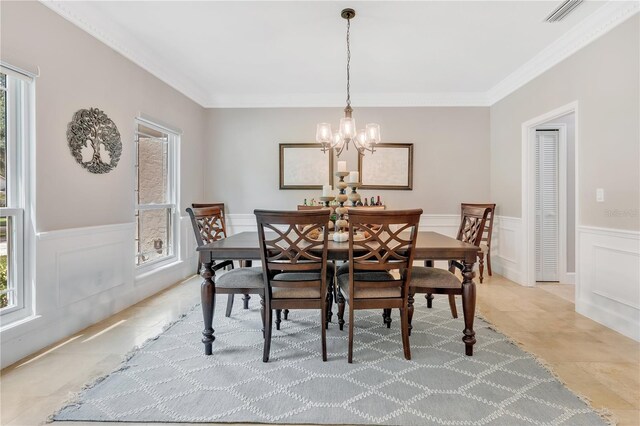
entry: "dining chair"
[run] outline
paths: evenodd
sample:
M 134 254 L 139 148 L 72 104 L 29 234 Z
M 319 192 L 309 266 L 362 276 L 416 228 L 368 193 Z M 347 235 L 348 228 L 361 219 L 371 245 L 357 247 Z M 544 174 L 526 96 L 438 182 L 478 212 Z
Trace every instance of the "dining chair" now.
M 211 207 L 220 209 L 220 215 L 219 226 L 221 229 L 220 237 L 217 239 L 226 238 L 227 236 L 226 220 L 225 211 L 225 203 L 192 203 L 191 208 L 207 208 Z M 225 316 L 230 316 L 234 299 L 234 295 L 230 293 L 227 307 L 228 315 Z M 243 309 L 249 309 L 250 294 L 245 294 L 243 298 Z M 252 267 L 252 261 L 250 260 L 239 260 L 240 267 Z M 199 273 L 201 266 L 200 260 L 198 259 L 197 273 Z M 233 262 L 231 261 L 231 268 L 233 268 Z
M 400 309 L 402 340 L 405 359 L 411 360 L 408 329 L 408 284 L 411 279 L 411 266 L 413 261 L 420 217 L 423 209 L 388 211 L 370 211 L 349 209 L 349 272 L 337 276 L 339 299 L 338 318 L 343 319 L 346 301 L 349 307 L 348 336 L 348 362 L 353 363 L 354 311 L 364 309 L 379 309 L 388 310 L 396 308 Z
M 217 206 L 209 206 L 198 208 L 187 208 L 187 212 L 190 216 L 196 240 L 198 247 L 227 237 L 223 214 L 221 208 Z M 234 298 L 234 294 L 244 294 L 246 299 L 244 308 L 248 310 L 248 300 L 250 293 L 256 293 L 252 290 L 245 293 L 238 291 L 227 292 L 219 291 L 221 284 L 219 282 L 228 280 L 231 278 L 222 278 L 231 272 L 233 277 L 247 277 L 251 283 L 251 274 L 255 275 L 256 268 L 241 268 L 234 271 L 233 261 L 229 260 L 225 260 L 221 262 L 213 262 L 212 270 L 217 271 L 224 269 L 230 269 L 227 273 L 219 277 L 216 281 L 216 292 L 228 294 L 225 316 L 229 317 L 232 311 Z M 237 272 L 245 269 L 254 271 Z M 239 282 L 234 284 L 240 285 L 243 283 Z M 203 266 L 199 261 L 199 267 Z M 262 271 L 258 271 L 260 276 Z M 259 292 L 262 293 L 263 289 Z
M 265 286 L 264 305 L 265 340 L 264 345 L 263 362 L 269 361 L 272 332 L 272 310 L 293 309 L 320 309 L 321 317 L 321 341 L 323 362 L 327 360 L 326 340 L 327 266 L 329 210 L 293 211 L 279 211 L 255 210 Z
M 457 267 L 461 272 L 463 268 L 462 262 L 454 260 L 449 262 L 449 270 L 442 269 L 430 266 L 413 266 L 412 275 L 409 285 L 408 312 L 410 333 L 414 306 L 414 297 L 416 293 L 427 293 L 427 307 L 432 308 L 433 294 L 448 294 L 450 308 L 453 318 L 458 318 L 455 299 L 455 295 L 462 295 L 462 283 L 454 273 Z M 479 246 L 482 238 L 490 207 L 483 207 L 464 206 L 462 210 L 461 221 L 457 236 L 458 240 Z
M 479 263 L 479 279 L 480 283 L 483 283 L 483 276 L 485 260 L 487 265 L 488 275 L 492 277 L 491 258 L 491 243 L 494 217 L 496 204 L 465 203 L 461 203 L 461 212 L 466 207 L 490 208 L 487 218 L 487 222 L 485 227 L 480 245 L 480 252 L 478 253 Z

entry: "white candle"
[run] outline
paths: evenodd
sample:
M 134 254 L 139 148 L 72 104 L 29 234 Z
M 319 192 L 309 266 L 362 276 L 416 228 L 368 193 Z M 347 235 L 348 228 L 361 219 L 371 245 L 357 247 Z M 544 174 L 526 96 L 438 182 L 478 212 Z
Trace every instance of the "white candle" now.
M 351 183 L 358 183 L 359 179 L 359 172 L 355 171 L 351 171 L 349 174 L 348 178 L 348 182 Z
M 347 168 L 346 161 L 338 161 L 338 172 L 346 172 L 347 170 Z
M 329 185 L 323 185 L 322 191 L 322 195 L 323 197 L 327 197 L 331 195 L 332 187 Z

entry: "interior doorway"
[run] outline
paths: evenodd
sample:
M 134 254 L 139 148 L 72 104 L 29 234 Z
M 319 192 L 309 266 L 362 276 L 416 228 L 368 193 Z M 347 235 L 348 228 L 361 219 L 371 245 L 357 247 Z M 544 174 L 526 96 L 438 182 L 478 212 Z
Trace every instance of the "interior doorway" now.
M 531 285 L 546 283 L 578 284 L 576 275 L 577 255 L 576 249 L 577 203 L 577 122 L 578 114 L 577 103 L 573 103 L 523 123 L 523 221 L 524 233 L 523 250 L 526 266 L 526 284 Z
M 536 190 L 535 195 L 535 234 L 536 282 L 558 282 L 568 284 L 575 284 L 575 196 L 575 111 L 536 126 L 535 133 Z

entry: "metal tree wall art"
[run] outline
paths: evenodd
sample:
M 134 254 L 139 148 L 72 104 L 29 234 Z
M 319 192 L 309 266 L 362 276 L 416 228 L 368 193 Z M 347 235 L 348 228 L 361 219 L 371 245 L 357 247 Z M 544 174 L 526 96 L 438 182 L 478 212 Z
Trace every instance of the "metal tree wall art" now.
M 121 136 L 115 124 L 104 112 L 97 108 L 79 109 L 74 115 L 72 121 L 68 124 L 67 133 L 67 139 L 71 153 L 78 163 L 92 173 L 99 174 L 107 173 L 116 167 L 122 152 Z

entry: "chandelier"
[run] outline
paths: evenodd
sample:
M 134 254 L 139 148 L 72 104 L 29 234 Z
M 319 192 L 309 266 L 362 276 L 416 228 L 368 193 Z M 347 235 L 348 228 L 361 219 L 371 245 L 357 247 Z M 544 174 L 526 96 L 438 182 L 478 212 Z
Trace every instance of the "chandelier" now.
M 361 155 L 366 151 L 375 152 L 375 145 L 380 142 L 380 125 L 373 123 L 368 123 L 365 128 L 358 131 L 352 113 L 350 94 L 350 61 L 351 57 L 350 44 L 350 20 L 355 17 L 355 9 L 348 8 L 341 11 L 341 17 L 347 20 L 346 44 L 347 46 L 347 63 L 346 70 L 347 82 L 346 87 L 347 91 L 346 106 L 344 110 L 344 117 L 340 119 L 339 130 L 334 133 L 330 123 L 321 123 L 317 124 L 316 137 L 316 141 L 321 144 L 321 148 L 324 153 L 334 149 L 338 157 L 346 148 L 348 151 L 349 143 L 353 142 L 354 146 Z

